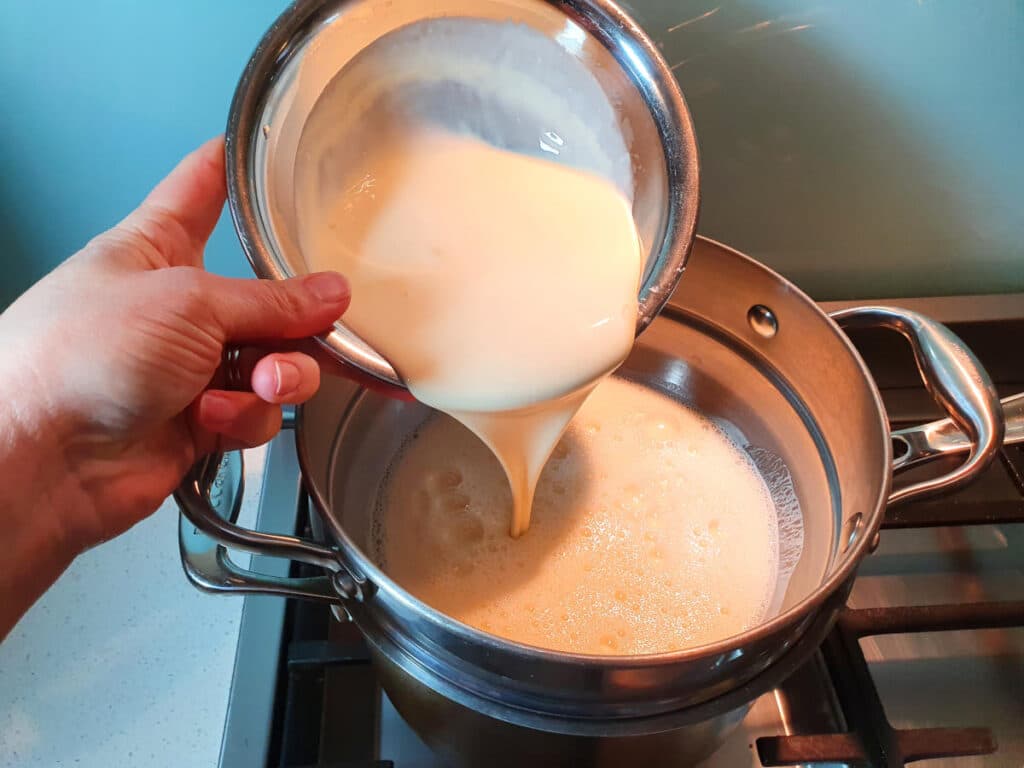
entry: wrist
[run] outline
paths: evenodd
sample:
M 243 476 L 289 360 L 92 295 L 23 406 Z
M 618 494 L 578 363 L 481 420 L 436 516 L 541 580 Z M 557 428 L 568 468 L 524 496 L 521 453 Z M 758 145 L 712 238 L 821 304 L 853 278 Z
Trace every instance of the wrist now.
M 0 569 L 0 640 L 24 612 L 69 565 L 80 550 L 62 515 L 62 496 L 69 485 L 68 478 L 61 468 L 64 462 L 58 417 L 49 411 L 45 397 L 30 381 L 31 377 L 0 367 L 0 475 L 5 479 L 0 485 L 0 530 L 4 531 L 5 566 Z

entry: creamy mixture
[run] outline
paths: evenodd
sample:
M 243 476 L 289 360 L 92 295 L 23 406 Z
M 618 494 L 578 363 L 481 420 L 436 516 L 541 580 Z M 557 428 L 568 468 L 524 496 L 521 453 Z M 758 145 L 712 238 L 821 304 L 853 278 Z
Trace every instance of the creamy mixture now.
M 695 646 L 739 632 L 763 618 L 778 574 L 775 509 L 760 477 L 742 452 L 707 420 L 662 395 L 606 377 L 627 356 L 634 338 L 642 255 L 631 206 L 631 158 L 606 93 L 573 53 L 525 26 L 441 19 L 400 29 L 364 50 L 326 87 L 302 132 L 293 175 L 295 234 L 310 270 L 340 270 L 353 284 L 353 300 L 344 322 L 391 362 L 417 399 L 450 415 L 432 418 L 396 460 L 380 493 L 375 552 L 389 575 L 413 594 L 450 616 L 494 634 L 552 649 L 605 654 L 649 653 Z M 565 44 L 582 44 L 567 27 Z
M 459 423 L 439 415 L 426 423 L 395 460 L 381 489 L 374 543 L 381 566 L 398 584 L 439 611 L 482 630 L 531 645 L 572 652 L 619 655 L 673 651 L 722 639 L 763 621 L 778 577 L 777 514 L 766 486 L 749 459 L 712 422 L 666 396 L 612 377 L 598 385 L 558 444 L 541 477 L 534 502 L 531 529 L 516 541 L 507 535 L 507 516 L 512 502 L 501 468 L 490 452 Z
M 549 161 L 500 150 L 472 138 L 413 123 L 388 142 L 375 142 L 362 153 L 353 176 L 331 197 L 307 189 L 302 210 L 304 253 L 312 269 L 334 269 L 347 275 L 353 286 L 353 300 L 344 320 L 394 365 L 418 400 L 450 414 L 477 433 L 502 462 L 513 494 L 512 535 L 526 531 L 535 483 L 560 434 L 598 379 L 617 367 L 627 355 L 634 337 L 641 258 L 630 206 L 614 185 L 596 176 Z
M 437 18 L 409 24 L 382 37 L 353 58 L 323 90 L 302 131 L 293 179 L 296 236 L 309 269 L 341 270 L 353 282 L 353 300 L 344 322 L 389 360 L 421 402 L 447 412 L 476 432 L 501 460 L 513 492 L 512 535 L 526 531 L 537 477 L 563 429 L 595 383 L 625 359 L 634 338 L 642 257 L 632 211 L 632 160 L 608 94 L 580 58 L 582 42 L 570 24 L 557 34 L 559 42 L 527 25 L 463 18 Z M 597 53 L 587 48 L 586 56 L 598 63 Z

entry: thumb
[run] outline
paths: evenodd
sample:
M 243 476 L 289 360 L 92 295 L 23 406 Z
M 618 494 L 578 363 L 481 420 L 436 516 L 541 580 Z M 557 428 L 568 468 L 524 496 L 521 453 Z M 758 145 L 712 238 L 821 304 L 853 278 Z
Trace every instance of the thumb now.
M 351 295 L 349 283 L 342 275 L 332 272 L 323 272 L 281 281 L 227 278 L 204 273 L 209 306 L 213 315 L 213 321 L 220 329 L 222 338 L 235 342 L 301 338 L 314 335 L 328 329 L 347 310 Z
M 139 232 L 156 246 L 167 263 L 173 266 L 201 266 L 204 247 L 218 220 L 225 201 L 224 141 L 221 136 L 209 141 L 183 159 L 173 171 L 155 187 L 142 204 L 118 226 Z

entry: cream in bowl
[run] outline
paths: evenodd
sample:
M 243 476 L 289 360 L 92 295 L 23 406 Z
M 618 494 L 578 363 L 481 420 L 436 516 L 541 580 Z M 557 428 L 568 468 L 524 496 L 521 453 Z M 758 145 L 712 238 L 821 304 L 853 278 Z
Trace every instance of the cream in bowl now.
M 631 160 L 605 94 L 587 68 L 546 37 L 527 26 L 447 18 L 409 25 L 368 46 L 324 91 L 303 130 L 295 176 L 296 226 L 305 261 L 312 270 L 334 269 L 348 275 L 354 297 L 344 322 L 390 361 L 417 400 L 456 417 L 491 447 L 505 470 L 513 497 L 509 528 L 514 537 L 526 532 L 537 478 L 566 425 L 597 382 L 623 362 L 633 343 L 643 262 L 630 199 Z M 588 126 L 558 98 L 561 89 L 540 86 L 553 68 L 585 103 L 593 125 Z M 521 122 L 537 141 L 530 151 L 510 136 Z

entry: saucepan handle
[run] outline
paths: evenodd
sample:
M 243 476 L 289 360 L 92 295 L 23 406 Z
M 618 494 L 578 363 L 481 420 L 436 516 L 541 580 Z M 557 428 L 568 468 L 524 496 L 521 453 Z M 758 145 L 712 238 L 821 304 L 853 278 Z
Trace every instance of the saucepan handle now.
M 946 418 L 923 424 L 898 430 L 892 433 L 894 447 L 898 446 L 899 453 L 894 457 L 893 468 L 898 472 L 940 456 L 969 451 L 972 446 L 971 440 L 952 419 Z M 1004 445 L 1024 443 L 1024 392 L 1000 400 L 1005 428 Z
M 975 356 L 956 335 L 943 325 L 915 312 L 889 307 L 872 306 L 840 310 L 830 315 L 843 328 L 885 327 L 898 331 L 910 342 L 923 381 L 935 399 L 949 414 L 953 424 L 961 430 L 969 440 L 968 457 L 957 468 L 939 477 L 921 481 L 895 491 L 888 497 L 890 505 L 952 490 L 975 478 L 993 459 L 1002 445 L 1004 434 L 1003 414 L 999 399 L 991 380 Z
M 244 466 L 241 452 L 208 455 L 194 465 L 173 495 L 180 508 L 179 543 L 183 566 L 189 580 L 203 591 L 279 595 L 323 602 L 336 602 L 346 593 L 350 579 L 341 567 L 333 550 L 321 544 L 292 536 L 260 532 L 241 527 L 236 522 L 244 491 Z M 326 575 L 306 578 L 292 578 L 267 575 L 237 566 L 226 552 L 229 547 L 254 553 L 292 559 L 322 567 Z

